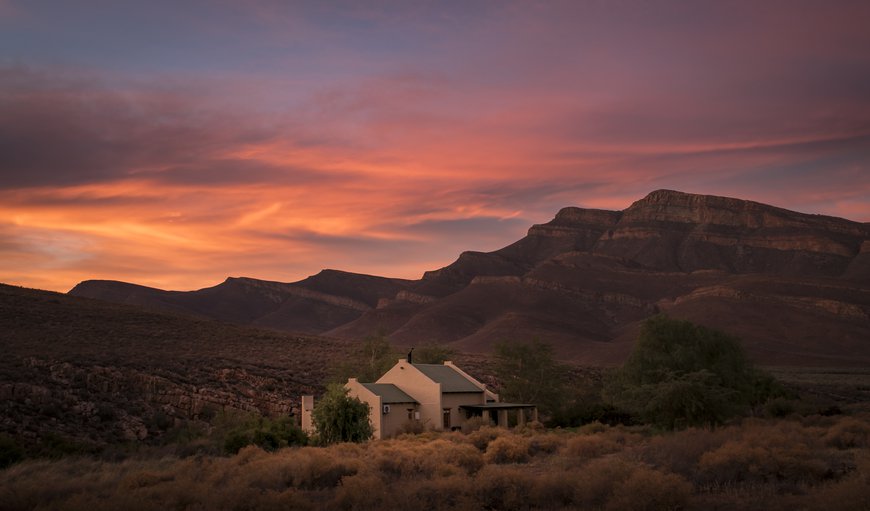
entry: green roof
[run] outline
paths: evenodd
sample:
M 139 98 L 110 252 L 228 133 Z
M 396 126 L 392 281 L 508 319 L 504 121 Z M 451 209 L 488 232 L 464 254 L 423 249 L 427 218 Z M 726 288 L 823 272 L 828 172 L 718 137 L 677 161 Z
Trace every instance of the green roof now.
M 451 367 L 446 365 L 430 364 L 413 364 L 413 366 L 419 370 L 430 379 L 441 384 L 441 391 L 446 393 L 455 392 L 483 392 L 483 390 L 463 375 Z
M 417 401 L 393 384 L 383 383 L 361 383 L 361 385 L 376 395 L 380 396 L 382 404 L 397 403 L 417 403 Z

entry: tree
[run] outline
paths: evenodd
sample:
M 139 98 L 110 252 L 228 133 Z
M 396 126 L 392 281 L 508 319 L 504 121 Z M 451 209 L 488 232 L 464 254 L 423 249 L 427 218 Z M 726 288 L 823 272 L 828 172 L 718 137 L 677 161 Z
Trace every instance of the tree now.
M 333 382 L 344 383 L 351 377 L 357 378 L 361 382 L 374 382 L 394 365 L 399 356 L 397 350 L 393 347 L 382 333 L 367 336 L 349 358 L 335 367 Z
M 348 396 L 348 390 L 340 384 L 335 383 L 328 385 L 326 394 L 316 403 L 312 414 L 312 418 L 316 431 L 316 437 L 318 442 L 325 445 L 341 442 L 362 442 L 371 438 L 373 434 L 373 429 L 369 418 L 370 406 L 357 398 Z
M 565 368 L 555 361 L 552 346 L 534 338 L 531 342 L 511 341 L 499 342 L 495 347 L 496 364 L 495 373 L 501 382 L 500 394 L 503 400 L 537 404 L 542 412 L 549 413 L 558 408 L 564 395 L 564 382 Z
M 281 448 L 296 445 L 306 445 L 308 441 L 308 436 L 287 417 L 272 419 L 254 414 L 239 414 L 234 416 L 223 416 L 220 421 L 222 428 L 232 427 L 223 437 L 223 449 L 226 454 L 234 454 L 247 445 L 255 445 L 267 451 L 275 451 Z
M 431 343 L 427 343 L 415 348 L 413 355 L 413 359 L 414 363 L 429 364 L 443 364 L 444 361 L 449 360 L 455 356 L 456 352 L 453 348 L 443 344 Z
M 738 339 L 720 331 L 658 315 L 644 322 L 635 348 L 606 391 L 617 406 L 625 409 L 647 422 L 671 429 L 689 426 L 718 425 L 770 397 L 773 387 L 771 378 L 753 367 L 746 357 Z

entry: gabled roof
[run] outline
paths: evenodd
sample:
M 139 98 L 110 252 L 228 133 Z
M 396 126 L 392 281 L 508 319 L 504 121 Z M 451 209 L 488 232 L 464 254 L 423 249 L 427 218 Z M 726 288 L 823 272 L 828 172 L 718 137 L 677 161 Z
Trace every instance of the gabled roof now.
M 437 383 L 441 383 L 441 392 L 483 392 L 483 390 L 457 371 L 448 365 L 428 364 L 413 364 L 413 366 L 419 370 L 426 376 Z
M 393 384 L 383 383 L 359 383 L 364 387 L 376 395 L 380 396 L 382 404 L 395 403 L 417 403 L 417 401 L 406 393 Z

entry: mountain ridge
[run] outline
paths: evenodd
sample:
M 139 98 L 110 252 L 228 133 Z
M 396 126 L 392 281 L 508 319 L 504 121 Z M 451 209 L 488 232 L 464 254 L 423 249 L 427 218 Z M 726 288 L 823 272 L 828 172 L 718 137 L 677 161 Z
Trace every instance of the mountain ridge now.
M 738 333 L 758 360 L 799 364 L 844 363 L 857 357 L 870 363 L 870 345 L 856 341 L 870 337 L 870 224 L 835 217 L 802 213 L 742 199 L 657 189 L 622 211 L 564 207 L 549 222 L 531 226 L 524 238 L 493 252 L 465 251 L 450 265 L 424 273 L 420 280 L 404 280 L 327 270 L 295 283 L 265 283 L 251 278 L 231 279 L 211 288 L 184 293 L 133 287 L 119 301 L 118 285 L 86 281 L 71 289 L 70 294 L 204 315 L 214 318 L 285 330 L 358 339 L 379 331 L 398 344 L 447 343 L 468 351 L 489 351 L 495 342 L 512 337 L 539 337 L 553 344 L 562 356 L 587 363 L 618 364 L 628 353 L 637 324 L 650 315 L 663 312 Z M 793 349 L 779 341 L 789 337 Z

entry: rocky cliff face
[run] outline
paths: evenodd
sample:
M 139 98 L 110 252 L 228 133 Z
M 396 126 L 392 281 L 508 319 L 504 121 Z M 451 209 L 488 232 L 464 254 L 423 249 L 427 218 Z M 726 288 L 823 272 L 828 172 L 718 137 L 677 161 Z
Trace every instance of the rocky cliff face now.
M 870 362 L 870 346 L 854 339 L 870 339 L 870 327 L 865 319 L 870 311 L 869 262 L 870 226 L 834 217 L 803 214 L 745 200 L 658 190 L 619 212 L 564 207 L 551 222 L 533 226 L 524 239 L 493 253 L 463 254 L 457 261 L 441 270 L 430 272 L 410 289 L 427 291 L 440 284 L 440 295 L 421 306 L 398 308 L 396 299 L 348 324 L 333 329 L 330 334 L 353 337 L 385 318 L 394 340 L 412 345 L 419 337 L 453 343 L 465 349 L 486 351 L 500 338 L 539 337 L 554 343 L 564 356 L 592 363 L 618 363 L 628 353 L 637 322 L 659 311 L 740 332 L 757 360 L 804 364 L 850 364 L 856 355 Z

